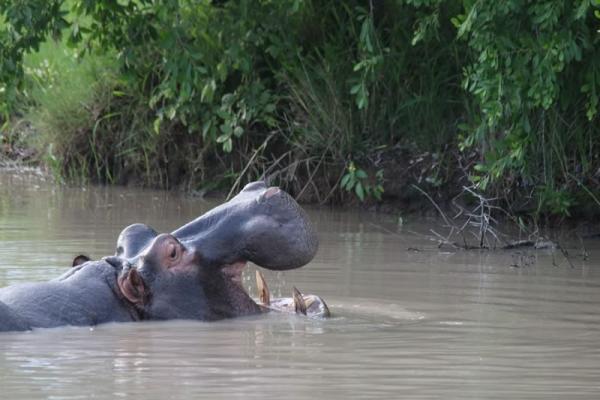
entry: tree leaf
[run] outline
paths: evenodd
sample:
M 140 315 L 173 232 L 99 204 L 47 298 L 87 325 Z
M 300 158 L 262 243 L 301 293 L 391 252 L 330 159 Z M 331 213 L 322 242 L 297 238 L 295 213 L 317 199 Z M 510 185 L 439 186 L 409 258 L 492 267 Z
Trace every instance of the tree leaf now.
M 361 201 L 364 201 L 365 193 L 363 186 L 360 182 L 357 182 L 354 188 L 355 188 L 355 192 Z
M 364 179 L 368 178 L 368 177 L 367 173 L 363 170 L 362 169 L 358 169 L 356 172 L 356 177 L 360 179 Z
M 348 183 L 350 179 L 351 175 L 349 174 L 345 174 L 342 179 L 341 182 L 341 186 L 342 188 L 346 188 L 346 186 Z
M 231 138 L 228 138 L 223 144 L 223 150 L 228 153 L 230 153 L 232 149 L 232 142 Z

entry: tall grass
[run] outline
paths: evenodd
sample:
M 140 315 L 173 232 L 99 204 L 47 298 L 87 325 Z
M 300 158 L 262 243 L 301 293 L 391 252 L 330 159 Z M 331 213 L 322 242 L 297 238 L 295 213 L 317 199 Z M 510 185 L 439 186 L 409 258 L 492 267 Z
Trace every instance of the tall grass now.
M 25 59 L 26 84 L 19 101 L 24 119 L 32 124 L 35 135 L 30 135 L 30 144 L 37 148 L 43 159 L 58 178 L 66 181 L 83 182 L 91 181 L 113 183 L 132 181 L 159 186 L 164 183 L 160 172 L 153 168 L 152 161 L 156 162 L 158 145 L 162 138 L 152 131 L 152 118 L 147 108 L 147 99 L 133 89 L 131 80 L 120 70 L 116 55 L 112 52 L 101 53 L 93 52 L 81 58 L 62 41 L 48 41 L 41 46 L 38 52 L 30 54 Z
M 464 116 L 464 103 L 460 96 L 461 69 L 459 48 L 434 42 L 429 46 L 418 47 L 411 44 L 412 33 L 410 20 L 415 16 L 390 7 L 389 12 L 377 20 L 378 29 L 369 33 L 373 51 L 365 56 L 358 55 L 357 44 L 364 40 L 363 21 L 352 7 L 329 6 L 307 15 L 303 23 L 307 26 L 318 24 L 319 29 L 330 25 L 340 28 L 333 31 L 319 30 L 311 35 L 310 47 L 286 68 L 284 78 L 287 107 L 287 130 L 291 131 L 289 145 L 308 162 L 312 162 L 311 170 L 320 169 L 316 176 L 319 181 L 317 186 L 326 193 L 334 188 L 351 164 L 373 171 L 377 166 L 372 165 L 373 153 L 399 144 L 414 150 L 439 152 L 455 139 L 457 128 Z M 372 76 L 357 74 L 357 58 L 368 57 L 377 61 Z M 362 107 L 357 107 L 356 97 L 352 95 L 352 86 L 362 83 L 368 94 L 368 103 Z M 343 199 L 343 191 L 338 191 L 337 199 Z
M 110 108 L 118 82 L 116 59 L 110 54 L 97 55 L 93 53 L 82 59 L 77 58 L 77 53 L 70 49 L 62 42 L 48 41 L 41 46 L 38 52 L 30 54 L 25 58 L 25 71 L 26 77 L 25 88 L 22 92 L 21 105 L 25 118 L 31 122 L 37 134 L 31 138 L 32 143 L 55 171 L 57 176 L 65 175 L 70 179 L 87 180 L 91 169 L 100 165 L 100 161 L 96 156 L 99 128 L 104 120 L 111 117 L 105 113 Z

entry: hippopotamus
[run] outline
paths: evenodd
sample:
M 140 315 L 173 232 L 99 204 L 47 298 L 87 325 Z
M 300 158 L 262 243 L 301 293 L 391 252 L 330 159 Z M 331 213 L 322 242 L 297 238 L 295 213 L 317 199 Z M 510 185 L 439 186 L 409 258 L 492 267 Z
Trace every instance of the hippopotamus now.
M 264 182 L 255 182 L 248 185 L 234 198 L 170 233 L 159 233 L 144 224 L 129 225 L 118 237 L 115 254 L 95 261 L 83 257 L 73 261 L 74 267 L 58 278 L 45 282 L 19 284 L 0 289 L 0 331 L 24 330 L 68 325 L 89 326 L 103 323 L 148 320 L 191 319 L 209 321 L 261 313 L 265 309 L 247 294 L 241 283 L 241 274 L 247 263 L 252 262 L 264 268 L 280 271 L 302 267 L 312 260 L 318 248 L 317 237 L 308 217 L 292 197 L 277 187 L 267 187 Z

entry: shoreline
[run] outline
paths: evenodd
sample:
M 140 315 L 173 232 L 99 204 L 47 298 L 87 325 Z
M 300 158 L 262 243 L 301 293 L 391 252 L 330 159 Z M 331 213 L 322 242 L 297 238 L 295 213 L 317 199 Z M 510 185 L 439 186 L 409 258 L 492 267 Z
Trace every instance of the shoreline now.
M 438 218 L 442 223 L 441 229 L 447 234 L 439 232 L 432 233 L 432 240 L 438 240 L 440 246 L 449 246 L 465 250 L 494 249 L 490 244 L 493 237 L 502 234 L 506 239 L 502 245 L 507 248 L 528 247 L 534 248 L 541 242 L 555 242 L 558 249 L 562 240 L 550 237 L 553 231 L 568 231 L 573 233 L 573 237 L 581 240 L 600 236 L 600 227 L 598 223 L 600 211 L 594 215 L 577 215 L 555 219 L 550 218 L 535 220 L 528 216 L 512 214 L 482 196 L 478 204 L 461 201 L 461 196 L 471 190 L 465 186 L 461 193 L 458 190 L 460 178 L 456 178 L 455 190 L 452 192 L 447 182 L 430 193 L 421 188 L 422 176 L 411 172 L 416 170 L 425 171 L 416 167 L 426 165 L 427 161 L 436 158 L 430 154 L 421 153 L 416 156 L 393 159 L 384 164 L 384 175 L 395 174 L 397 179 L 387 186 L 381 201 L 370 199 L 362 202 L 355 198 L 350 201 L 323 204 L 308 196 L 297 199 L 300 204 L 318 208 L 327 207 L 344 211 L 359 211 L 392 216 L 401 227 L 405 219 L 424 218 Z M 183 185 L 166 189 L 159 186 L 145 185 L 135 182 L 116 184 L 89 181 L 80 183 L 66 181 L 53 175 L 48 167 L 37 158 L 21 159 L 2 152 L 0 156 L 0 171 L 42 177 L 45 181 L 50 180 L 53 185 L 72 187 L 92 185 L 127 188 L 142 188 L 183 194 L 202 199 L 226 199 L 229 189 L 197 190 L 189 190 Z M 473 243 L 473 238 L 467 243 L 463 234 L 467 226 L 473 231 L 480 231 L 479 243 Z M 519 233 L 518 235 L 504 234 L 494 230 L 499 226 Z M 400 171 L 403 165 L 409 165 L 404 171 Z M 470 195 L 477 198 L 477 192 Z M 32 150 L 27 154 L 35 154 Z

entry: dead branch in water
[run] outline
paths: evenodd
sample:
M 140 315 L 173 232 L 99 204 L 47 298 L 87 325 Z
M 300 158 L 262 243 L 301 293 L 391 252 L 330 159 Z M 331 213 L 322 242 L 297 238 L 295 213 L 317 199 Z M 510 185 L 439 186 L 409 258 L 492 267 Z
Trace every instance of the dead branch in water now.
M 488 199 L 468 187 L 463 187 L 463 193 L 467 193 L 479 200 L 477 205 L 473 210 L 468 210 L 456 203 L 456 198 L 452 201 L 458 211 L 451 220 L 441 208 L 433 199 L 430 195 L 416 185 L 411 186 L 427 198 L 438 212 L 444 221 L 444 227 L 450 230 L 447 235 L 443 235 L 432 229 L 429 231 L 438 238 L 440 247 L 445 244 L 458 248 L 466 249 L 470 250 L 475 249 L 484 249 L 495 248 L 495 243 L 500 240 L 498 231 L 491 226 L 498 223 L 492 216 L 492 211 L 498 207 L 491 204 L 495 199 Z M 471 245 L 467 239 L 467 233 L 474 235 L 478 242 L 478 245 Z M 458 235 L 462 238 L 462 243 L 451 240 L 452 237 Z M 456 221 L 462 218 L 466 219 L 460 226 Z M 489 236 L 495 239 L 494 245 L 490 244 Z M 477 229 L 478 234 L 475 234 L 472 230 L 468 230 L 469 227 Z
M 446 236 L 430 228 L 431 235 L 428 239 L 436 241 L 439 247 L 446 245 L 459 249 L 468 250 L 517 250 L 513 255 L 513 261 L 511 266 L 517 268 L 526 267 L 534 264 L 537 258 L 527 253 L 523 254 L 519 249 L 550 250 L 554 266 L 559 266 L 555 257 L 556 251 L 560 252 L 571 268 L 575 268 L 572 258 L 568 250 L 557 241 L 549 240 L 540 235 L 536 225 L 535 230 L 528 232 L 528 239 L 509 240 L 506 235 L 498 230 L 499 221 L 493 215 L 499 213 L 515 223 L 521 232 L 526 230 L 521 221 L 494 203 L 500 198 L 487 198 L 476 190 L 476 186 L 463 187 L 463 191 L 452 200 L 452 204 L 456 210 L 454 217 L 450 218 L 434 200 L 430 195 L 414 184 L 413 187 L 427 198 L 438 212 L 444 222 L 443 227 L 449 230 Z M 466 194 L 476 201 L 475 205 L 470 209 L 458 203 L 457 199 Z M 578 235 L 581 245 L 581 257 L 584 262 L 589 256 L 584 244 L 582 237 Z M 467 237 L 475 238 L 476 244 L 471 244 Z M 498 246 L 499 241 L 502 245 Z
M 493 213 L 500 213 L 506 216 L 511 217 L 508 212 L 494 203 L 500 198 L 488 198 L 477 191 L 475 186 L 463 186 L 463 191 L 452 200 L 452 204 L 456 210 L 454 217 L 450 218 L 434 200 L 430 195 L 416 185 L 411 185 L 429 200 L 444 221 L 443 227 L 448 229 L 448 233 L 444 235 L 432 229 L 429 231 L 434 235 L 439 247 L 446 245 L 466 250 L 487 249 L 494 249 L 509 250 L 522 248 L 547 249 L 558 249 L 560 246 L 539 236 L 536 231 L 529 235 L 534 239 L 520 240 L 506 240 L 504 236 L 496 227 L 499 223 Z M 470 209 L 457 203 L 458 198 L 467 195 L 476 200 L 476 204 Z M 477 244 L 473 244 L 469 237 L 474 238 Z M 452 239 L 457 237 L 461 240 Z M 520 230 L 524 228 L 519 225 Z M 498 246 L 498 242 L 503 244 Z

